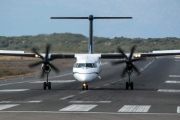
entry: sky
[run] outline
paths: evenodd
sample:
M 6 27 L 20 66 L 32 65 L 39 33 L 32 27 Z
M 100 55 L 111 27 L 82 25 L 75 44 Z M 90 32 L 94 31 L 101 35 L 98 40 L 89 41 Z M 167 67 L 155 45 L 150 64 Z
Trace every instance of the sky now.
M 95 36 L 112 38 L 117 37 L 138 38 L 157 38 L 172 37 L 176 37 L 180 38 L 180 0 L 0 0 L 0 36 L 11 36 L 34 35 L 42 34 L 63 33 L 73 33 L 82 34 L 88 37 L 89 35 L 89 20 L 54 20 L 49 17 L 87 17 L 92 14 L 95 17 L 133 17 L 133 19 L 119 20 L 93 20 L 94 25 L 93 34 Z

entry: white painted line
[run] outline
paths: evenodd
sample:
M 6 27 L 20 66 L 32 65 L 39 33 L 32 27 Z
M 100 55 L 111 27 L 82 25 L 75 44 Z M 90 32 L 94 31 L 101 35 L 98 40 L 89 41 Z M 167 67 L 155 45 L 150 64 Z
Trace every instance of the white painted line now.
M 1 104 L 10 103 L 20 104 L 23 103 L 39 103 L 43 101 L 41 101 L 35 100 L 37 101 L 33 100 L 35 101 L 2 101 L 0 102 Z
M 37 101 L 39 100 L 35 101 L 28 101 L 28 103 L 39 103 L 43 101 Z
M 101 87 L 102 86 L 96 86 L 98 87 L 94 87 L 97 89 Z
M 1 101 L 0 103 L 11 103 L 11 101 Z
M 0 110 L 2 110 L 13 107 L 18 105 L 20 104 L 8 104 L 6 105 L 0 105 Z
M 92 109 L 98 105 L 84 105 L 74 104 L 69 106 L 68 106 L 59 110 L 60 111 L 88 111 Z
M 102 86 L 108 86 L 110 84 L 105 84 Z
M 36 80 L 28 80 L 30 81 L 17 82 L 10 83 L 4 84 L 0 84 L 0 86 L 12 85 L 17 84 L 27 83 L 35 81 L 38 81 Z M 49 79 L 61 77 L 65 76 L 72 75 L 72 73 L 67 73 L 69 74 L 64 74 L 59 76 L 51 77 L 49 77 Z
M 53 77 L 50 77 L 50 79 L 55 78 L 66 76 L 74 74 L 72 73 L 67 73 L 69 74 L 65 74 Z
M 68 103 L 75 103 L 73 104 L 81 103 L 85 103 L 85 104 L 89 103 L 93 104 L 91 103 L 111 103 L 111 101 L 71 101 Z
M 164 83 L 180 83 L 180 81 L 167 81 Z
M 34 81 L 35 80 L 31 80 L 29 81 L 20 82 L 10 83 L 4 84 L 0 84 L 0 86 L 12 85 L 16 84 L 27 83 Z
M 148 110 L 149 110 L 151 106 L 149 105 L 125 105 L 117 112 L 148 112 Z
M 180 75 L 169 75 L 169 77 L 180 77 Z
M 72 95 L 68 96 L 65 97 L 59 99 L 61 100 L 65 100 L 73 97 L 76 95 Z
M 78 94 L 82 94 L 87 92 L 89 91 L 81 91 L 83 92 L 79 92 Z
M 158 92 L 180 92 L 180 90 L 174 89 L 159 89 Z
M 180 58 L 180 57 L 174 57 L 176 58 Z
M 180 106 L 178 106 L 177 109 L 177 113 L 180 113 Z
M 2 89 L 4 90 L 0 90 L 0 92 L 17 92 L 26 91 L 30 89 Z
M 66 83 L 75 82 L 77 80 L 50 80 L 51 83 Z M 34 82 L 29 82 L 32 83 L 44 83 L 44 81 L 32 81 Z

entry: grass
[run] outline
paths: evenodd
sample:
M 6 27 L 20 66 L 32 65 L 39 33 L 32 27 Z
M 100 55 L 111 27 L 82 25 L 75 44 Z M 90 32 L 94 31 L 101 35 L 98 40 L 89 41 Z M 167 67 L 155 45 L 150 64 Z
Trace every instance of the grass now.
M 42 60 L 38 58 L 30 58 L 14 57 L 4 56 L 0 56 L 0 78 L 1 80 L 4 79 L 15 77 L 19 76 L 32 74 L 36 74 L 41 72 L 41 65 L 38 66 L 34 68 L 29 68 L 29 64 Z M 52 64 L 54 64 L 56 66 L 73 66 L 73 65 L 75 61 L 75 59 L 58 59 L 53 61 L 52 60 Z

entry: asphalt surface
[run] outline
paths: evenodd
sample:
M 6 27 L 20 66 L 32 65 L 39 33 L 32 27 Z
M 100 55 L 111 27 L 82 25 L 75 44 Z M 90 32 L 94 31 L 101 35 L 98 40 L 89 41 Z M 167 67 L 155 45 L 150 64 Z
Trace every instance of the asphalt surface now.
M 143 119 L 150 120 L 170 120 L 180 120 L 180 66 L 179 68 L 180 61 L 180 57 L 163 57 L 155 59 L 150 58 L 145 61 L 137 62 L 136 65 L 142 72 L 140 76 L 133 72 L 131 79 L 134 84 L 134 90 L 125 90 L 125 82 L 128 80 L 127 77 L 121 79 L 120 75 L 124 65 L 112 66 L 109 64 L 109 60 L 103 60 L 104 64 L 102 68 L 101 79 L 97 79 L 90 83 L 88 83 L 89 90 L 82 91 L 82 83 L 75 81 L 72 75 L 72 67 L 61 67 L 61 72 L 58 76 L 52 72 L 50 76 L 50 80 L 52 83 L 52 90 L 43 90 L 43 80 L 39 79 L 38 75 L 28 76 L 24 76 L 0 81 L 0 120 L 47 120 L 51 119 L 66 120 L 111 120 L 109 119 L 118 120 L 130 120 L 135 119 L 139 120 Z

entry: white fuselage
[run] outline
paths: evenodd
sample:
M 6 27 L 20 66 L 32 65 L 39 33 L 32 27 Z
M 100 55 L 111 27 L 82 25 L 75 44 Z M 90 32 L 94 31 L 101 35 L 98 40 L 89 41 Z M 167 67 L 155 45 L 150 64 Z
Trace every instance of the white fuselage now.
M 75 64 L 73 68 L 73 75 L 76 80 L 82 82 L 89 82 L 97 78 L 99 75 L 101 71 L 101 67 L 100 54 L 78 54 L 74 56 L 77 58 L 77 62 Z

